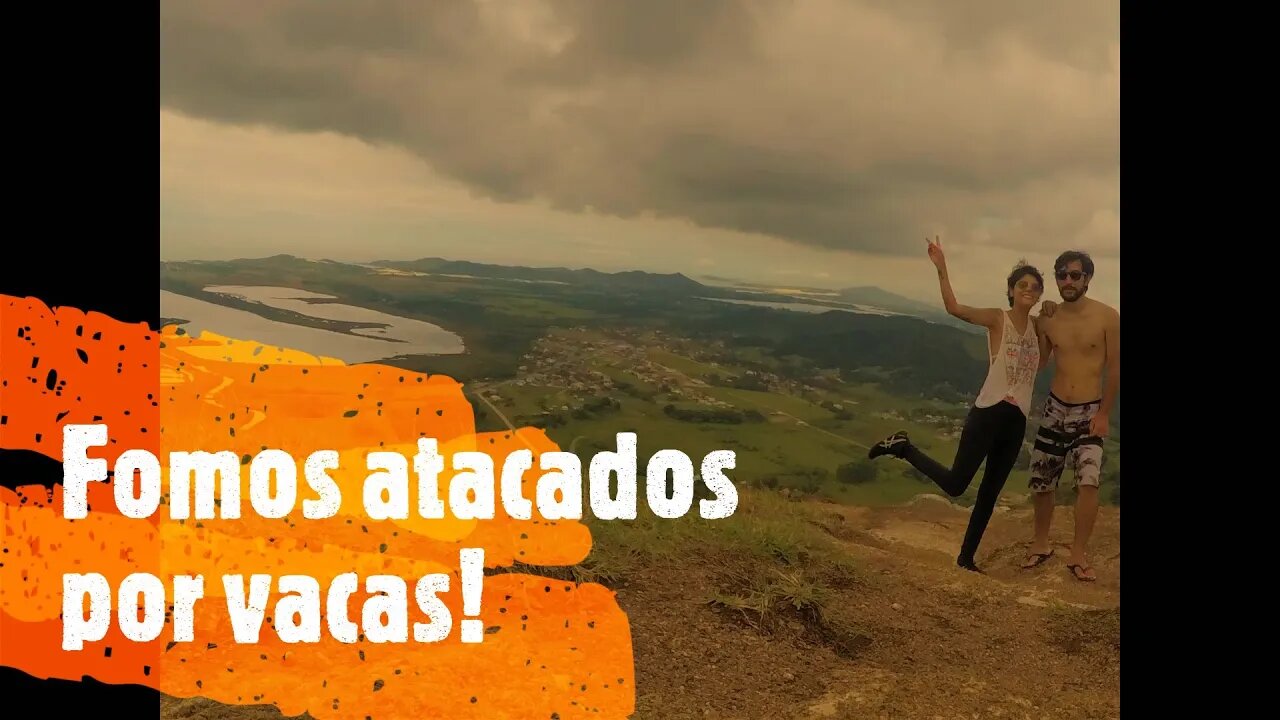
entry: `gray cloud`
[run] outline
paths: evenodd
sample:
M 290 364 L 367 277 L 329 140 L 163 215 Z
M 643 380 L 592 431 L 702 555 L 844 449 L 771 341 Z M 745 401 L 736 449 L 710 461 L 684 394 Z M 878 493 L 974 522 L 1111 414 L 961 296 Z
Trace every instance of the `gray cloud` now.
M 342 133 L 373 143 L 403 146 L 482 195 L 505 201 L 543 199 L 562 209 L 683 218 L 704 226 L 760 233 L 808 245 L 883 253 L 918 253 L 918 236 L 929 231 L 1023 251 L 1082 245 L 1100 255 L 1115 255 L 1119 246 L 1119 4 L 1100 0 L 1025 3 L 1014 0 L 866 0 L 862 2 L 758 0 L 502 3 L 491 0 L 231 3 L 211 0 L 161 4 L 161 104 L 181 112 L 223 122 Z

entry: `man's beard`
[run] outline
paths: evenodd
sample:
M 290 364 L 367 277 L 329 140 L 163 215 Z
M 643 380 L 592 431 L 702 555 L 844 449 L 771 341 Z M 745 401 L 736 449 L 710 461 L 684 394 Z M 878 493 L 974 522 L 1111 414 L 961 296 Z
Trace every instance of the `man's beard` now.
M 1075 302 L 1083 298 L 1086 293 L 1082 290 L 1073 290 L 1074 294 L 1068 294 L 1073 291 L 1065 290 L 1061 293 L 1062 299 L 1066 302 Z

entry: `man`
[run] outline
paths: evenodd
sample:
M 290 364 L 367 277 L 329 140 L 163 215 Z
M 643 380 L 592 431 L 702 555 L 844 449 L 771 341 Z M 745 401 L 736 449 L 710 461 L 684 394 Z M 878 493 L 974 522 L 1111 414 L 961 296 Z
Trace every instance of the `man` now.
M 1075 534 L 1067 567 L 1078 581 L 1097 580 L 1086 553 L 1098 509 L 1098 495 L 1104 442 L 1109 430 L 1109 417 L 1119 393 L 1119 314 L 1115 309 L 1085 296 L 1094 273 L 1094 263 L 1085 252 L 1069 251 L 1060 255 L 1053 267 L 1062 303 L 1044 314 L 1039 323 L 1042 359 L 1054 355 L 1057 365 L 1032 454 L 1030 486 L 1035 498 L 1035 537 L 1023 568 L 1035 567 L 1053 555 L 1049 535 L 1057 485 L 1065 467 L 1070 466 L 1075 474 L 1078 493 L 1075 511 Z

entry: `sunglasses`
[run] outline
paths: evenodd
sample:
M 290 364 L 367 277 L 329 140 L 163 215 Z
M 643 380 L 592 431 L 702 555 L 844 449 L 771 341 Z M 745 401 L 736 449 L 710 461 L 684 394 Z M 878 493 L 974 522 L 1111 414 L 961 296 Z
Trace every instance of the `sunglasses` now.
M 1084 273 L 1080 271 L 1072 271 L 1058 270 L 1056 274 L 1057 279 L 1061 281 L 1069 278 L 1073 281 L 1079 281 L 1084 275 Z

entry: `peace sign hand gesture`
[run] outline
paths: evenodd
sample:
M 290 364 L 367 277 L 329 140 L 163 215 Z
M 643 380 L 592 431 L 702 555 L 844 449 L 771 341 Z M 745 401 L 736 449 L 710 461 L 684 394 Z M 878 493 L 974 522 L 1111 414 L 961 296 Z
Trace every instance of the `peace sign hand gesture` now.
M 936 237 L 932 240 L 925 238 L 928 245 L 928 255 L 933 264 L 940 270 L 946 269 L 946 260 L 940 242 L 940 237 Z

